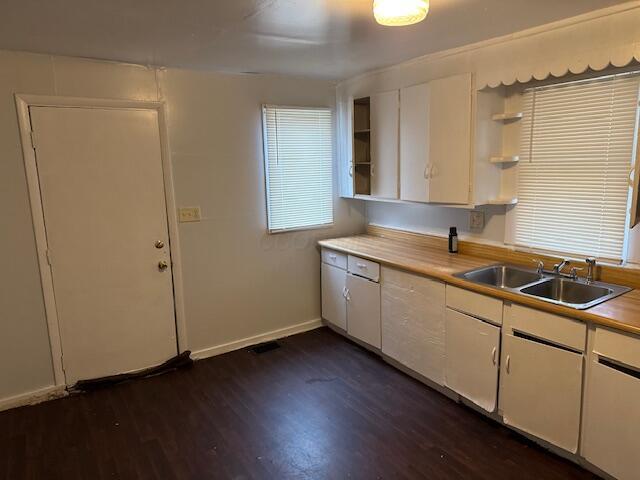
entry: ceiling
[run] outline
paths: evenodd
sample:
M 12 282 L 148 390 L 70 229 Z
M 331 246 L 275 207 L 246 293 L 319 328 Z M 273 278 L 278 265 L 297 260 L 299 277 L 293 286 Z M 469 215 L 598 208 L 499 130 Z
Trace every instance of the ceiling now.
M 0 49 L 19 50 L 167 66 L 221 71 L 278 73 L 340 79 L 422 55 L 491 38 L 620 3 L 624 0 L 431 0 L 431 10 L 425 22 L 407 27 L 381 27 L 372 18 L 372 0 L 1 0 L 0 5 Z

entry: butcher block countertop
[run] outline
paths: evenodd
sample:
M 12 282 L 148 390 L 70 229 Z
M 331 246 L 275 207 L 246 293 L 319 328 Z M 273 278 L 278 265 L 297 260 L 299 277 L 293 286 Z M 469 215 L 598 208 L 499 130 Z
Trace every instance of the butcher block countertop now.
M 501 261 L 462 253 L 450 254 L 442 243 L 417 242 L 396 238 L 390 238 L 369 233 L 362 235 L 318 241 L 320 246 L 378 262 L 383 265 L 427 276 L 456 286 L 544 311 L 640 335 L 640 290 L 636 289 L 625 294 L 585 310 L 577 310 L 467 281 L 453 276 L 453 274 L 498 263 L 512 263 L 508 257 Z

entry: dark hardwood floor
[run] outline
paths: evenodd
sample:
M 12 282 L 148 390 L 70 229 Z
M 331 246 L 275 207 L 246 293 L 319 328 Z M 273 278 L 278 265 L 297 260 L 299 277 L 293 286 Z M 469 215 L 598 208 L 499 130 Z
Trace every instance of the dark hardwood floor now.
M 258 355 L 242 350 L 196 363 L 192 368 L 84 394 L 0 413 L 0 478 L 13 480 L 98 479 L 401 479 L 584 479 L 596 477 L 567 461 L 545 451 L 515 433 L 454 402 L 387 365 L 383 361 L 325 328 L 281 340 L 282 348 Z

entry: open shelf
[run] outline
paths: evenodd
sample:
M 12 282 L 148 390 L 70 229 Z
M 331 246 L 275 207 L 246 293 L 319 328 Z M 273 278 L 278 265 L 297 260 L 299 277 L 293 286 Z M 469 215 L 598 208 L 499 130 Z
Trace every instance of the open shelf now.
M 514 163 L 519 161 L 519 156 L 517 155 L 510 155 L 508 156 L 494 156 L 490 157 L 489 161 L 495 164 Z
M 502 113 L 492 114 L 492 120 L 505 122 L 519 120 L 523 118 L 523 112 L 506 112 Z
M 370 97 L 361 98 L 354 99 L 353 104 L 353 159 L 354 195 L 371 195 L 371 174 L 370 133 Z
M 515 197 L 510 197 L 508 198 L 500 198 L 492 199 L 487 202 L 488 205 L 513 205 L 517 204 L 519 198 Z

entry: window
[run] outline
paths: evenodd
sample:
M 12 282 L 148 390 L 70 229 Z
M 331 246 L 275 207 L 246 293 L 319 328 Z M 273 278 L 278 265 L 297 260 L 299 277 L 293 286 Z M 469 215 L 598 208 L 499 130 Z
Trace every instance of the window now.
M 624 259 L 630 193 L 629 180 L 634 158 L 638 119 L 638 101 L 640 78 L 638 74 L 621 74 L 600 78 L 526 90 L 524 94 L 524 115 L 522 127 L 521 156 L 518 173 L 518 203 L 514 210 L 514 244 L 562 253 L 587 255 L 619 261 Z
M 268 229 L 272 232 L 327 226 L 333 224 L 332 148 L 332 114 L 330 109 L 322 108 L 306 108 L 271 106 L 263 106 L 264 147 L 266 180 Z

